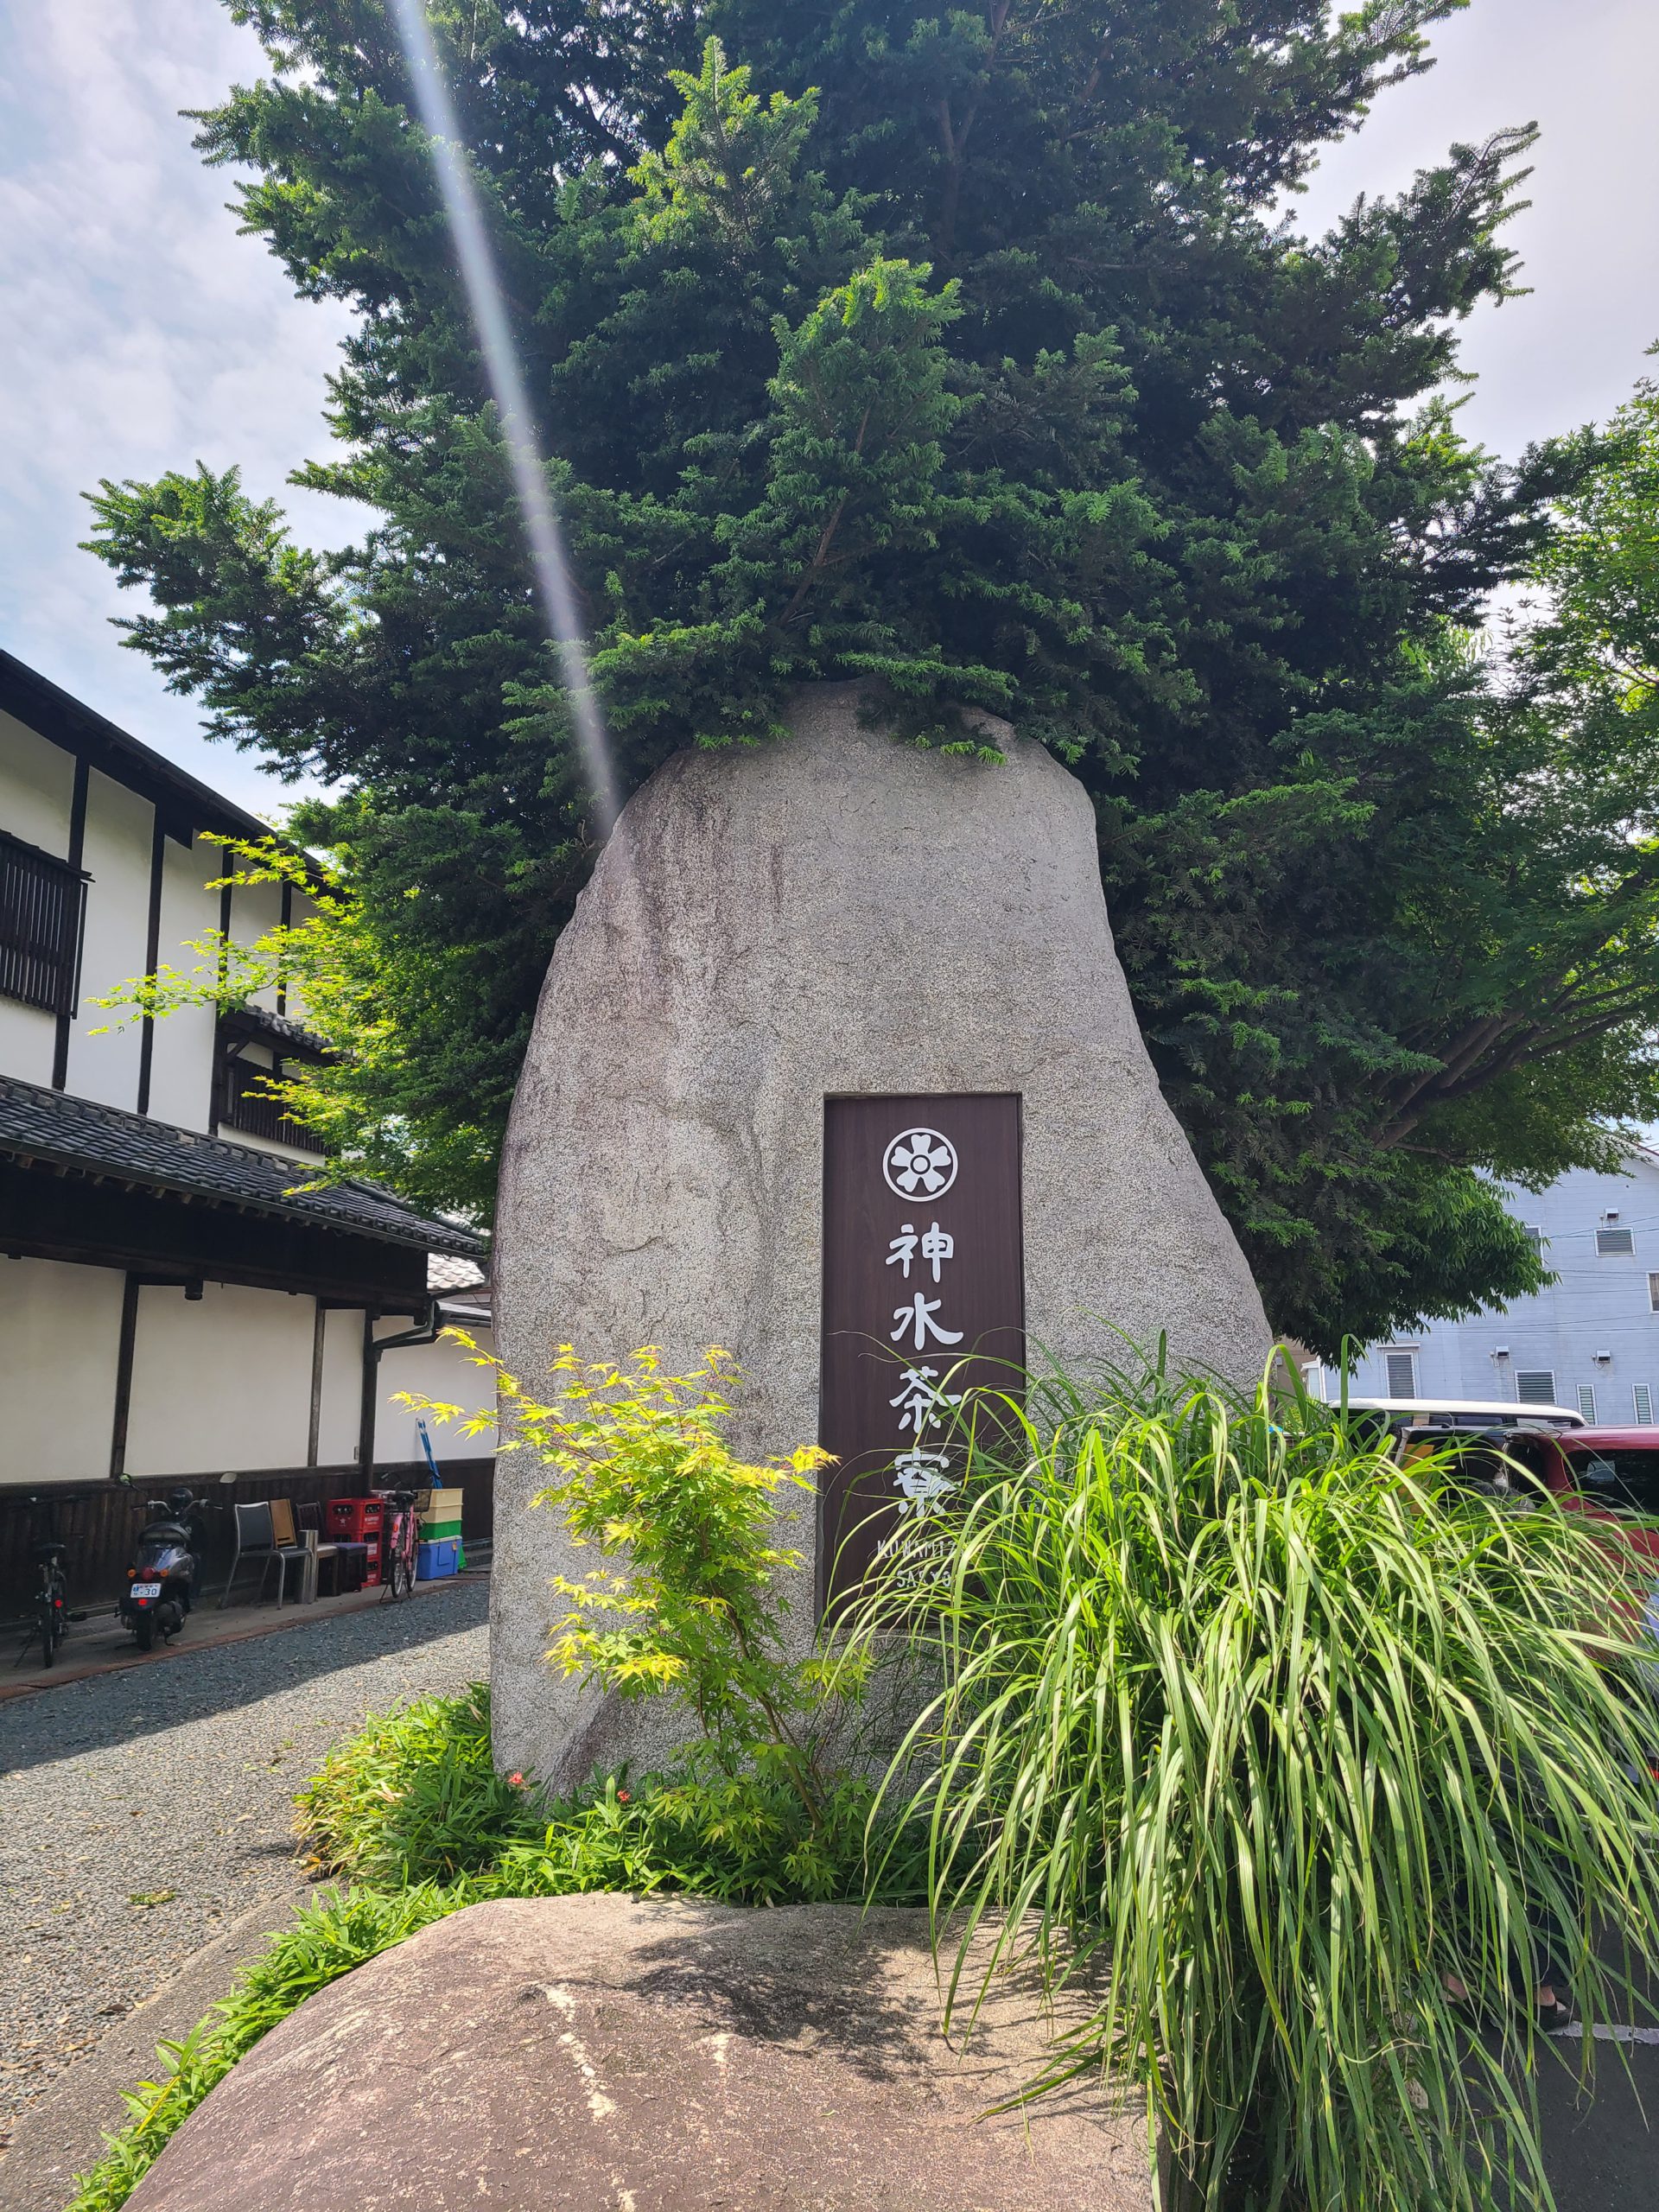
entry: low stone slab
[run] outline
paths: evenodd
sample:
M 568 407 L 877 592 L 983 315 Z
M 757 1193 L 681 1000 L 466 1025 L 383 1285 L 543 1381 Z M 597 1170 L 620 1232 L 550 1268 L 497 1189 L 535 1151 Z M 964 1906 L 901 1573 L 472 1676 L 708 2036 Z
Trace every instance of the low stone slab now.
M 1054 2031 L 1031 1980 L 1002 1975 L 964 2050 L 938 2033 L 939 1989 L 921 1912 L 814 1906 L 762 1911 L 609 1896 L 483 1903 L 434 1926 L 310 1999 L 252 2051 L 192 2116 L 130 2200 L 130 2212 L 441 2212 L 478 2205 L 502 2212 L 1147 2212 L 1152 2202 L 1143 2114 L 1092 2084 L 1070 2087 L 1021 2113 L 988 2117 L 986 2108 L 1032 2077 Z

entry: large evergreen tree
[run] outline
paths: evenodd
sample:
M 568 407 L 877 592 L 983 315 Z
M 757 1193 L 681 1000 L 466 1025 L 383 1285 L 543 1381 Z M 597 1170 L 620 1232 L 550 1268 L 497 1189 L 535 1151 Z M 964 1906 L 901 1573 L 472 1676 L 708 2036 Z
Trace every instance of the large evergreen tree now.
M 1388 82 L 1426 65 L 1425 28 L 1461 0 L 1372 0 L 1338 19 L 1319 0 L 982 0 L 949 11 L 847 0 L 429 0 L 506 286 L 625 786 L 683 745 L 766 738 L 791 683 L 863 674 L 918 741 L 963 743 L 961 707 L 993 707 L 1066 759 L 1096 798 L 1104 880 L 1132 989 L 1164 1084 L 1249 1253 L 1275 1321 L 1318 1345 L 1530 1286 L 1537 1262 L 1474 1171 L 1543 1175 L 1598 1150 L 1597 1119 L 1649 1107 L 1654 900 L 1624 774 L 1547 715 L 1518 730 L 1468 639 L 1491 591 L 1543 556 L 1552 509 L 1602 458 L 1581 438 L 1501 468 L 1464 443 L 1434 393 L 1455 371 L 1455 321 L 1513 282 L 1502 232 L 1527 133 L 1469 148 L 1309 242 L 1274 208 Z M 208 159 L 252 166 L 241 207 L 305 296 L 348 299 L 361 318 L 334 388 L 337 452 L 296 480 L 371 505 L 381 520 L 349 553 L 308 554 L 229 473 L 104 487 L 96 550 L 154 602 L 130 639 L 207 705 L 213 730 L 340 785 L 302 827 L 346 855 L 397 1024 L 358 1131 L 362 1154 L 428 1199 L 486 1205 L 493 1153 L 546 959 L 594 849 L 558 664 L 543 632 L 505 461 L 410 80 L 384 0 L 239 0 L 275 70 L 199 120 Z

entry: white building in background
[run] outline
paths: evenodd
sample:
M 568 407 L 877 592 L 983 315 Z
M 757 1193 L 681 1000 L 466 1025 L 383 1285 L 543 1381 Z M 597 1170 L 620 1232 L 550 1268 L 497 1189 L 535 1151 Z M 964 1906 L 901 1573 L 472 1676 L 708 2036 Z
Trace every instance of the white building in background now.
M 1358 1395 L 1555 1403 L 1578 1408 L 1589 1421 L 1616 1426 L 1650 1426 L 1659 1401 L 1659 1152 L 1633 1145 L 1623 1174 L 1572 1170 L 1538 1196 L 1503 1185 L 1504 1204 L 1534 1234 L 1555 1282 L 1538 1294 L 1457 1322 L 1440 1321 L 1370 1347 L 1354 1366 L 1351 1388 Z
M 434 1332 L 449 1310 L 488 1342 L 482 1240 L 463 1224 L 428 1217 L 376 1185 L 354 1180 L 305 1190 L 320 1165 L 314 1141 L 261 1089 L 260 1076 L 321 1051 L 286 993 L 223 1016 L 206 1006 L 120 1028 L 92 1001 L 160 963 L 195 969 L 188 944 L 219 931 L 251 943 L 304 900 L 277 885 L 208 888 L 233 865 L 224 841 L 269 835 L 264 824 L 0 652 L 0 1488 L 260 1474 L 259 1492 L 314 1496 L 365 1488 L 375 1471 L 418 1464 L 423 1448 L 404 1391 L 474 1405 L 490 1395 L 480 1372 Z M 487 1488 L 483 1446 L 454 1446 L 438 1431 L 438 1451 L 464 1449 Z

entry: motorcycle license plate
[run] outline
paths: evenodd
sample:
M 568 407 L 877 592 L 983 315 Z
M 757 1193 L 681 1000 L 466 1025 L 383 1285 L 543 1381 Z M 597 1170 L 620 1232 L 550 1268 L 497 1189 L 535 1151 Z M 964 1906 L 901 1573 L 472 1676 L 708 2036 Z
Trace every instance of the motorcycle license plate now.
M 156 1599 L 161 1595 L 162 1586 L 160 1581 L 136 1582 L 130 1586 L 130 1595 L 136 1599 Z

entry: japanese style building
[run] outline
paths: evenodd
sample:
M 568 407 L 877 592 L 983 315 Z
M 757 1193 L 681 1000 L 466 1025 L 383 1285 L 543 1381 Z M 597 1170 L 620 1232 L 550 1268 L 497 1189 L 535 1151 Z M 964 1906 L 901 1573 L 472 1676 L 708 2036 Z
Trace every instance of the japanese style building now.
M 484 1240 L 464 1224 L 426 1217 L 377 1185 L 353 1179 L 308 1188 L 320 1164 L 313 1137 L 283 1115 L 259 1079 L 324 1049 L 285 993 L 230 1014 L 203 1006 L 126 1025 L 92 1002 L 159 963 L 195 969 L 189 944 L 219 932 L 251 943 L 282 918 L 302 918 L 303 895 L 275 885 L 209 888 L 227 873 L 226 840 L 268 836 L 267 827 L 5 653 L 0 652 L 0 1488 L 249 1476 L 236 1496 L 340 1494 L 419 1462 L 415 1415 L 393 1400 L 407 1390 L 470 1404 L 488 1401 L 486 1378 L 435 1332 L 448 1317 L 487 1332 Z M 489 1463 L 472 1443 L 466 1473 L 486 1515 Z

